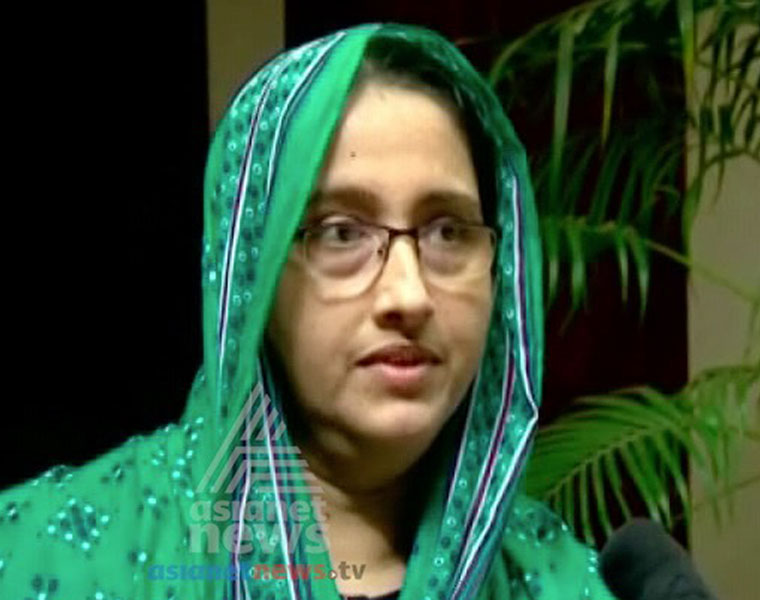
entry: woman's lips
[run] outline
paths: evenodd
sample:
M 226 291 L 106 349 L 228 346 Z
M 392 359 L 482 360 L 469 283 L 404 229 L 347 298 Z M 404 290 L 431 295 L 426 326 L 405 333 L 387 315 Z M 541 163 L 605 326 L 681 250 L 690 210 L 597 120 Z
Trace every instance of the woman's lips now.
M 366 353 L 356 364 L 359 368 L 368 373 L 374 379 L 374 383 L 389 392 L 394 394 L 408 397 L 418 395 L 428 382 L 432 373 L 442 361 L 438 354 L 427 346 L 416 343 L 402 342 L 384 344 Z
M 357 364 L 361 366 L 365 366 L 380 362 L 403 366 L 412 366 L 421 363 L 438 363 L 442 360 L 433 350 L 423 345 L 412 343 L 389 343 L 378 347 L 365 354 L 358 360 Z
M 420 393 L 431 375 L 435 365 L 429 362 L 421 362 L 414 364 L 402 364 L 378 361 L 360 368 L 369 372 L 370 376 L 376 379 L 380 386 L 389 392 L 404 396 L 412 396 Z

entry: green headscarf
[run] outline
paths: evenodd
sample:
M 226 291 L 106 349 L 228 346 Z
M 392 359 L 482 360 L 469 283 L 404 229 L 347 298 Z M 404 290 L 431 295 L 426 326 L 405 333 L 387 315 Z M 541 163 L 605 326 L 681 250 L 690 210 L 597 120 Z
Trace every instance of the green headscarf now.
M 57 467 L 0 495 L 0 596 L 4 599 L 182 600 L 338 598 L 328 552 L 320 541 L 321 523 L 316 509 L 294 515 L 290 507 L 311 505 L 313 487 L 282 417 L 284 385 L 277 381 L 262 342 L 278 278 L 367 50 L 403 53 L 411 49 L 450 84 L 453 96 L 475 116 L 493 149 L 494 218 L 499 237 L 494 277 L 494 306 L 485 351 L 467 398 L 426 457 L 434 482 L 421 515 L 400 598 L 406 600 L 485 598 L 610 598 L 595 570 L 595 554 L 578 544 L 558 519 L 540 504 L 515 494 L 536 427 L 542 377 L 543 327 L 540 241 L 525 153 L 491 89 L 454 46 L 435 33 L 410 25 L 365 25 L 336 33 L 276 56 L 245 83 L 233 99 L 213 138 L 205 177 L 202 275 L 204 357 L 181 421 L 145 437 L 139 436 L 80 468 Z M 253 578 L 250 566 L 270 565 L 270 579 Z M 240 506 L 266 508 L 266 514 L 235 510 L 233 500 Z M 305 565 L 312 569 L 309 577 L 287 576 Z

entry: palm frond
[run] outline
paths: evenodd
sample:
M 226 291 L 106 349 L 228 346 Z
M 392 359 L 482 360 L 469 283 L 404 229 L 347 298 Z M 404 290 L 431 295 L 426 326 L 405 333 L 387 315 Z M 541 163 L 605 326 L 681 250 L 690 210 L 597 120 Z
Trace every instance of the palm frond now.
M 506 111 L 524 109 L 553 125 L 542 146 L 532 149 L 531 158 L 547 271 L 549 304 L 566 274 L 575 311 L 585 300 L 588 266 L 608 251 L 617 258 L 623 302 L 628 301 L 631 278 L 639 288 L 641 319 L 647 307 L 651 252 L 661 254 L 737 294 L 753 308 L 749 337 L 760 338 L 760 292 L 696 262 L 688 249 L 692 225 L 708 185 L 708 176 L 716 169 L 719 189 L 727 162 L 745 156 L 760 163 L 760 0 L 588 0 L 534 27 L 529 33 L 506 44 L 489 73 Z M 687 457 L 704 485 L 716 516 L 720 520 L 734 459 L 733 446 L 744 436 L 760 436 L 747 430 L 746 418 L 750 388 L 760 380 L 760 363 L 751 366 L 727 367 L 704 372 L 678 393 L 668 396 L 646 385 L 579 400 L 576 410 L 540 431 L 526 480 L 529 492 L 547 501 L 589 541 L 600 528 L 604 536 L 634 512 L 629 487 L 651 516 L 669 525 L 676 521 L 672 500 L 683 506 L 688 521 L 693 503 L 684 466 Z M 664 208 L 668 217 L 680 217 L 682 249 L 662 244 L 652 226 Z M 644 109 L 636 107 L 635 120 L 628 113 L 625 92 L 632 84 Z M 601 116 L 585 127 L 583 106 L 596 105 L 601 96 Z M 682 183 L 687 152 L 697 156 L 687 184 Z M 657 65 L 677 66 L 683 80 L 662 73 Z M 545 81 L 554 79 L 554 95 L 546 93 Z M 707 70 L 706 86 L 697 80 Z M 744 356 L 750 360 L 751 341 Z
M 638 235 L 631 238 L 616 237 L 602 248 L 617 255 L 621 278 L 621 296 L 628 299 L 628 261 L 623 257 L 630 252 L 642 292 L 648 285 L 646 254 L 637 239 L 651 237 L 651 220 L 659 202 L 667 202 L 667 215 L 680 215 L 684 254 L 688 257 L 692 225 L 705 189 L 706 175 L 717 168 L 719 191 L 727 161 L 743 155 L 760 163 L 760 0 L 731 1 L 703 0 L 589 0 L 551 18 L 506 45 L 493 64 L 489 74 L 507 110 L 528 98 L 530 106 L 539 106 L 548 99 L 543 86 L 538 86 L 538 97 L 530 95 L 530 72 L 541 82 L 553 73 L 554 83 L 552 131 L 544 149 L 534 152 L 536 194 L 540 214 L 553 218 L 586 216 L 588 223 L 604 223 L 615 209 L 620 227 L 633 227 Z M 568 258 L 573 305 L 576 310 L 585 294 L 585 269 L 578 261 L 588 262 L 597 256 L 596 240 L 570 224 L 564 232 L 549 224 L 554 238 L 547 242 L 549 303 L 554 299 L 563 261 Z M 645 118 L 625 124 L 614 117 L 616 104 L 620 103 L 621 65 L 632 65 L 642 63 L 634 72 L 644 73 L 645 83 L 637 89 L 650 105 Z M 572 121 L 573 105 L 579 105 L 597 81 L 603 104 L 598 128 L 581 127 Z M 682 66 L 683 82 L 655 76 L 650 64 L 666 60 Z M 687 151 L 694 151 L 698 160 L 686 189 L 681 189 L 681 171 Z M 697 86 L 694 78 L 706 68 L 709 76 L 707 86 Z M 688 129 L 696 134 L 693 148 L 683 143 Z
M 612 394 L 581 398 L 577 400 L 578 409 L 539 431 L 526 479 L 527 491 L 548 503 L 587 540 L 594 540 L 597 526 L 607 537 L 617 523 L 612 514 L 620 514 L 618 522 L 634 513 L 629 496 L 622 491 L 625 480 L 629 481 L 651 518 L 671 526 L 676 517 L 671 502 L 670 490 L 674 488 L 688 520 L 693 502 L 683 467 L 685 457 L 690 458 L 707 491 L 717 518 L 721 517 L 719 498 L 728 488 L 733 472 L 736 445 L 749 434 L 747 421 L 750 404 L 758 400 L 750 396 L 751 389 L 760 379 L 760 363 L 750 366 L 723 367 L 706 371 L 677 394 L 667 396 L 650 387 L 643 386 L 624 389 Z
M 635 265 L 641 300 L 640 312 L 642 317 L 646 306 L 650 275 L 649 258 L 651 246 L 655 243 L 644 237 L 633 227 L 612 221 L 595 224 L 588 223 L 585 216 L 573 217 L 556 217 L 546 216 L 541 218 L 540 224 L 549 274 L 547 292 L 550 305 L 557 296 L 562 265 L 569 262 L 572 307 L 572 311 L 576 311 L 585 298 L 586 290 L 585 284 L 588 266 L 596 256 L 609 248 L 614 248 L 617 253 L 623 301 L 626 301 L 628 282 L 628 266 L 631 261 Z
M 568 264 L 571 286 L 573 311 L 577 310 L 586 294 L 586 271 L 589 264 L 597 260 L 600 254 L 612 250 L 617 254 L 623 301 L 628 298 L 628 256 L 635 266 L 641 294 L 641 317 L 645 311 L 649 276 L 649 267 L 647 243 L 652 233 L 652 215 L 658 202 L 668 202 L 679 171 L 680 146 L 672 143 L 661 146 L 663 128 L 678 127 L 672 121 L 666 124 L 656 118 L 640 121 L 634 131 L 617 129 L 610 135 L 607 150 L 600 162 L 597 152 L 601 146 L 597 137 L 576 136 L 566 142 L 566 153 L 561 162 L 568 177 L 561 181 L 562 195 L 549 206 L 542 201 L 551 196 L 547 186 L 555 166 L 553 157 L 538 157 L 534 168 L 549 276 L 547 290 L 549 305 L 556 298 L 562 265 Z M 617 183 L 620 172 L 628 171 L 627 184 L 621 188 Z

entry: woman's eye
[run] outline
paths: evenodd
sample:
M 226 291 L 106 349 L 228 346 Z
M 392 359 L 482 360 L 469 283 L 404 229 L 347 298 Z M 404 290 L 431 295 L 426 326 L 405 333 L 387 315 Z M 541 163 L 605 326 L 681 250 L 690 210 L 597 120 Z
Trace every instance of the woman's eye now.
M 462 241 L 466 236 L 467 228 L 465 224 L 454 219 L 442 219 L 431 224 L 430 231 L 434 241 L 445 242 L 455 242 Z
M 325 223 L 321 225 L 321 232 L 320 239 L 325 242 L 341 242 L 345 243 L 359 241 L 364 235 L 364 231 L 358 224 L 350 222 L 336 222 L 334 223 Z

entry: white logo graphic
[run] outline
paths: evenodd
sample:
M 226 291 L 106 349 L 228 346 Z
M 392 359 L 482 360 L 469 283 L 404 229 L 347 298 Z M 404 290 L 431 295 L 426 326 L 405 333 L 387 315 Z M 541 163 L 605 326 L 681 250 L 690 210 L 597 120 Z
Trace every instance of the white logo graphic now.
M 231 495 L 244 476 L 249 472 L 251 488 L 263 492 L 303 492 L 316 493 L 321 491 L 316 478 L 308 469 L 307 463 L 301 456 L 300 449 L 295 446 L 280 445 L 279 441 L 285 432 L 285 425 L 268 395 L 262 393 L 262 386 L 260 381 L 252 391 L 196 489 L 196 493 L 208 489 L 214 493 L 218 492 L 229 478 L 224 491 Z M 226 454 L 228 460 L 221 464 Z

